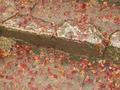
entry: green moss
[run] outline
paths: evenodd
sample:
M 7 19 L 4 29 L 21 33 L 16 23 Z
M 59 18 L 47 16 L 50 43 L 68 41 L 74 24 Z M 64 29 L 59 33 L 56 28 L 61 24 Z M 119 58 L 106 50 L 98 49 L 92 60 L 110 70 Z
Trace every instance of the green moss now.
M 98 0 L 98 1 L 101 5 L 104 1 L 105 0 Z
M 62 64 L 63 66 L 67 66 L 68 65 L 68 61 L 64 61 Z
M 38 48 L 34 48 L 32 49 L 33 53 L 34 53 L 38 55 L 40 54 L 40 50 Z
M 70 60 L 80 61 L 81 57 L 81 56 L 70 54 Z
M 106 51 L 105 54 L 105 59 L 107 60 L 111 60 L 116 63 L 119 63 L 120 65 L 120 48 L 116 48 L 112 46 L 109 46 Z
M 120 6 L 120 0 L 109 0 L 110 5 L 111 5 L 115 4 L 116 6 Z

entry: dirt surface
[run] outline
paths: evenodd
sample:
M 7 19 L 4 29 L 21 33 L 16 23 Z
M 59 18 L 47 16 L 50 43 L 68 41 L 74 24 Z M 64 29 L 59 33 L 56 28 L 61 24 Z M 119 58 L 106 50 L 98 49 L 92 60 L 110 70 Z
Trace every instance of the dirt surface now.
M 119 90 L 120 88 L 119 83 L 120 77 L 120 72 L 119 65 L 113 64 L 112 62 L 104 61 L 106 60 L 101 60 L 97 62 L 91 62 L 85 58 L 79 58 L 79 60 L 74 57 L 71 55 L 62 51 L 56 50 L 52 48 L 35 47 L 27 44 L 20 43 L 16 43 L 11 49 L 10 53 L 9 55 L 2 58 L 0 58 L 0 89 L 3 90 L 52 90 L 97 90 L 101 89 L 110 90 Z
M 120 90 L 120 29 L 120 9 L 120 4 L 119 0 L 0 0 L 0 36 L 6 36 L 1 38 L 0 39 L 0 90 Z

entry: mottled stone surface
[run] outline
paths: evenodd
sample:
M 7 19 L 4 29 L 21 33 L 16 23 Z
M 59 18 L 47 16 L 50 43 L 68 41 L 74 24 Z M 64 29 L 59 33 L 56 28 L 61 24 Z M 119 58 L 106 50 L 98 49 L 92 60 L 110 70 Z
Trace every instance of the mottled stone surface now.
M 30 2 L 26 1 L 23 5 L 21 4 L 22 0 L 19 2 L 15 2 L 12 0 L 8 1 L 8 0 L 4 1 L 1 1 L 0 8 L 0 21 L 3 21 L 8 18 L 16 14 L 16 12 L 19 12 L 19 15 L 17 15 L 14 17 L 6 21 L 4 24 L 6 26 L 21 28 L 26 29 L 24 30 L 34 31 L 35 33 L 44 34 L 56 35 L 56 32 L 58 37 L 64 37 L 68 39 L 78 40 L 83 41 L 87 41 L 93 43 L 101 43 L 101 39 L 98 34 L 97 36 L 96 34 L 96 30 L 93 29 L 96 27 L 92 26 L 91 28 L 91 23 L 93 23 L 97 26 L 100 27 L 102 32 L 106 32 L 109 34 L 112 32 L 116 31 L 114 30 L 119 30 L 120 26 L 119 19 L 119 13 L 120 15 L 119 9 L 118 7 L 114 7 L 114 6 L 104 8 L 101 12 L 100 10 L 100 6 L 98 3 L 94 2 L 95 5 L 94 6 L 88 5 L 85 10 L 79 9 L 81 7 L 79 3 L 75 3 L 75 1 L 74 0 L 69 2 L 68 1 L 63 3 L 61 2 L 54 1 L 54 2 L 45 3 L 44 5 L 38 0 L 38 1 L 31 13 L 30 8 L 35 5 L 36 0 L 35 2 L 34 0 Z M 120 47 L 119 32 L 116 36 L 116 33 L 112 38 L 111 45 L 116 47 Z M 51 24 L 58 24 L 60 28 L 56 28 L 56 26 L 51 26 Z M 32 15 L 32 19 L 31 17 Z

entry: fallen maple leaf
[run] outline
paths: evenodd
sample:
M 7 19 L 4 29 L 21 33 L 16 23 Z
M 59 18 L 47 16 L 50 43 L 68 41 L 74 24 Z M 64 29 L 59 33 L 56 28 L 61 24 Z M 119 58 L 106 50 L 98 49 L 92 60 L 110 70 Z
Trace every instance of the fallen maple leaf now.
M 7 7 L 1 6 L 0 7 L 0 13 L 1 13 L 5 12 L 6 8 Z

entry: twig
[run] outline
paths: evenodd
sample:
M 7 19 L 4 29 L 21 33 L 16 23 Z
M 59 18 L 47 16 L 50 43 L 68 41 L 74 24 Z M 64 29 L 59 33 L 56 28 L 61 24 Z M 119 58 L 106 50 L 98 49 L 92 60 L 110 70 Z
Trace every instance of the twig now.
M 32 5 L 31 11 L 35 8 L 39 1 L 40 0 L 37 0 L 33 6 Z
M 113 32 L 109 35 L 109 40 L 111 40 L 112 34 L 113 36 L 116 32 L 120 32 L 120 30 L 117 30 Z M 104 51 L 103 49 L 103 53 L 102 57 L 105 57 L 105 52 L 106 54 L 107 49 L 110 44 L 107 46 L 106 45 Z
M 109 41 L 111 39 L 112 35 L 118 32 L 120 32 L 120 30 L 117 30 L 113 32 L 109 35 Z
M 19 14 L 17 13 L 13 15 L 2 21 L 2 24 L 11 19 L 17 16 Z
M 33 19 L 39 20 L 45 23 L 52 23 L 41 18 L 33 17 L 35 16 L 31 15 Z

